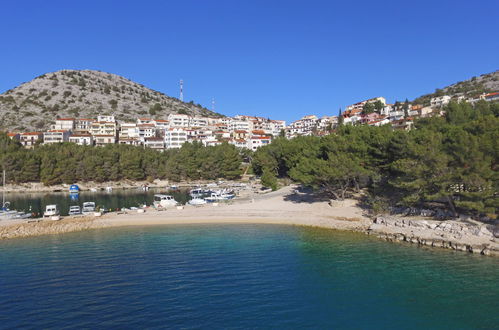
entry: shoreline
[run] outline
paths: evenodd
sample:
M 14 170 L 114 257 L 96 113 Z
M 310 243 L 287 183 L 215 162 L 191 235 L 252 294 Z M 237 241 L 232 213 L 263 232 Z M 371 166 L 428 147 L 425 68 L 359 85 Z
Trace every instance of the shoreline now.
M 464 251 L 478 254 L 499 256 L 499 240 L 495 235 L 499 236 L 499 229 L 497 225 L 453 220 L 449 221 L 440 221 L 417 218 L 385 216 L 379 216 L 373 219 L 366 216 L 355 200 L 347 200 L 330 205 L 329 201 L 316 199 L 316 197 L 296 191 L 295 187 L 289 186 L 277 191 L 236 200 L 231 203 L 209 204 L 200 207 L 186 206 L 182 209 L 172 208 L 160 211 L 149 208 L 143 214 L 136 211 L 107 213 L 100 217 L 68 217 L 58 221 L 25 222 L 20 220 L 0 222 L 0 240 L 5 239 L 63 233 L 93 229 L 133 226 L 190 224 L 268 224 L 305 226 L 359 232 L 393 242 L 406 242 L 420 245 Z
M 161 180 L 157 179 L 151 182 L 145 180 L 141 181 L 135 181 L 127 180 L 119 181 L 97 182 L 90 181 L 86 182 L 75 182 L 74 184 L 78 185 L 80 189 L 80 192 L 91 191 L 91 189 L 104 190 L 108 187 L 115 189 L 137 189 L 147 185 L 151 189 L 167 189 L 172 186 L 176 186 L 180 188 L 188 188 L 206 185 L 214 182 L 207 180 L 173 182 L 166 180 Z M 27 182 L 29 183 L 13 184 L 6 184 L 2 191 L 6 193 L 39 193 L 68 192 L 71 184 L 61 184 L 46 186 L 41 182 Z M 224 185 L 241 183 L 250 184 L 249 180 L 224 180 Z

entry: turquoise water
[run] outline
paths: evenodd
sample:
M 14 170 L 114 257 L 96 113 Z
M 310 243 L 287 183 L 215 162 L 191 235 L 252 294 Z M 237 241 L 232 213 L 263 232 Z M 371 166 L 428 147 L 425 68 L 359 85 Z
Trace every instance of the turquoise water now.
M 0 241 L 0 328 L 106 328 L 206 328 L 215 329 L 240 328 L 309 329 L 353 328 L 404 329 L 437 328 L 458 329 L 499 327 L 499 259 L 443 250 L 433 250 L 384 242 L 359 234 L 345 233 L 321 229 L 267 225 L 182 225 L 176 226 L 121 228 L 12 240 Z

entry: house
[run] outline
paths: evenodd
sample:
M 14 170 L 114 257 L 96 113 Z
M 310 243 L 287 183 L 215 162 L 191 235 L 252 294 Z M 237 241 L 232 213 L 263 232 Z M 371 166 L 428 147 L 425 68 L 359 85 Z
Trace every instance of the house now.
M 253 136 L 247 140 L 247 148 L 253 151 L 255 151 L 260 147 L 267 145 L 271 143 L 271 137 L 267 136 Z
M 74 134 L 69 137 L 69 142 L 74 143 L 80 145 L 87 145 L 92 146 L 93 144 L 93 139 L 92 135 L 87 133 L 88 134 Z
M 139 136 L 142 141 L 145 141 L 145 139 L 153 137 L 156 137 L 156 129 L 155 125 L 151 123 L 152 124 L 138 124 L 137 127 L 139 132 Z
M 168 116 L 168 120 L 170 124 L 170 127 L 189 127 L 190 122 L 190 118 L 188 115 L 178 114 L 171 114 Z
M 114 115 L 100 115 L 97 117 L 97 121 L 100 122 L 116 122 L 115 117 Z
M 140 146 L 142 145 L 142 141 L 137 137 L 133 138 L 124 138 L 120 137 L 118 140 L 118 143 L 121 144 L 131 145 L 136 146 Z
M 443 95 L 443 96 L 431 98 L 430 103 L 431 107 L 441 107 L 449 103 L 451 99 L 451 96 L 445 95 Z
M 51 129 L 54 130 L 63 130 L 70 131 L 74 130 L 75 123 L 75 119 L 73 118 L 59 118 L 58 120 L 57 118 L 55 124 L 51 126 Z
M 169 128 L 169 121 L 167 120 L 157 119 L 153 122 L 155 126 L 158 130 L 164 130 L 168 128 Z
M 21 133 L 19 138 L 21 143 L 24 147 L 29 149 L 34 147 L 35 144 L 39 142 L 43 142 L 43 133 L 39 132 L 24 132 L 26 133 Z
M 74 124 L 74 131 L 79 134 L 85 133 L 89 133 L 91 129 L 91 126 L 94 121 L 93 119 L 83 118 L 81 119 L 75 119 Z
M 111 144 L 116 143 L 117 137 L 117 123 L 114 121 L 98 121 L 92 123 L 90 132 L 93 137 L 96 146 L 101 146 L 107 144 Z M 109 117 L 114 117 L 112 116 L 106 116 Z M 98 116 L 101 117 L 103 116 Z
M 50 144 L 67 142 L 69 141 L 70 131 L 68 130 L 50 130 L 48 131 L 43 133 L 43 144 Z
M 107 144 L 112 144 L 116 143 L 116 135 L 109 135 L 103 134 L 100 134 L 96 135 L 92 135 L 96 146 L 103 146 Z
M 183 129 L 179 127 L 175 127 L 177 128 L 169 128 L 169 129 L 165 131 L 164 142 L 165 140 L 165 148 L 168 149 L 181 148 L 181 147 L 187 140 L 187 132 Z
M 140 137 L 139 129 L 135 123 L 121 123 L 120 125 L 120 129 L 118 134 L 118 138 L 120 139 L 138 138 Z
M 147 137 L 149 138 L 145 138 L 144 146 L 149 148 L 157 150 L 162 151 L 165 149 L 165 143 L 163 138 L 157 137 Z

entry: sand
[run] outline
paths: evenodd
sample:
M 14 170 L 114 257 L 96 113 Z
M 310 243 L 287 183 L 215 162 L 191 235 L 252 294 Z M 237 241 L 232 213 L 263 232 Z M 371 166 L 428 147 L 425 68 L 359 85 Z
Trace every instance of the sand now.
M 259 195 L 252 195 L 240 200 L 235 200 L 229 203 L 207 204 L 200 206 L 193 206 L 187 205 L 182 209 L 170 208 L 162 211 L 158 211 L 152 208 L 146 209 L 144 213 L 137 213 L 137 211 L 131 211 L 126 214 L 110 213 L 95 221 L 104 227 L 113 226 L 134 226 L 168 224 L 232 223 L 255 223 L 301 225 L 353 230 L 358 229 L 366 229 L 371 222 L 363 213 L 354 200 L 348 200 L 334 207 L 330 206 L 327 200 L 317 200 L 308 193 L 298 192 L 295 186 L 287 186 L 278 191 Z

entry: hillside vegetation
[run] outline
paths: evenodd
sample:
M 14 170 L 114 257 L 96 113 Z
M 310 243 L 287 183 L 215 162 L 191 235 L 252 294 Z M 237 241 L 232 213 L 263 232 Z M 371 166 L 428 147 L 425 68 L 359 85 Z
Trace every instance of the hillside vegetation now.
M 47 130 L 57 117 L 95 118 L 99 114 L 114 114 L 118 120 L 133 121 L 138 117 L 151 116 L 157 118 L 166 118 L 168 114 L 175 113 L 213 117 L 219 117 L 220 115 L 212 112 L 198 104 L 186 103 L 153 90 L 120 76 L 104 72 L 88 70 L 64 70 L 42 75 L 0 95 L 0 130 Z
M 482 75 L 463 81 L 459 82 L 443 88 L 437 88 L 434 93 L 424 95 L 415 99 L 412 103 L 427 105 L 429 105 L 431 98 L 446 95 L 454 97 L 460 96 L 471 97 L 475 97 L 483 93 L 486 93 L 499 91 L 499 70 L 494 72 Z
M 411 207 L 443 210 L 451 217 L 461 213 L 472 214 L 478 217 L 486 215 L 493 218 L 497 217 L 499 206 L 499 104 L 480 101 L 473 107 L 467 103 L 451 103 L 444 108 L 447 116 L 421 119 L 415 123 L 416 129 L 409 131 L 397 131 L 388 126 L 340 126 L 335 133 L 324 137 L 307 136 L 288 140 L 279 137 L 269 145 L 256 150 L 252 163 L 254 172 L 262 175 L 262 184 L 275 188 L 277 177 L 287 177 L 314 188 L 333 199 L 342 200 L 364 189 L 368 192 L 367 202 L 375 212 L 382 212 L 391 207 Z

